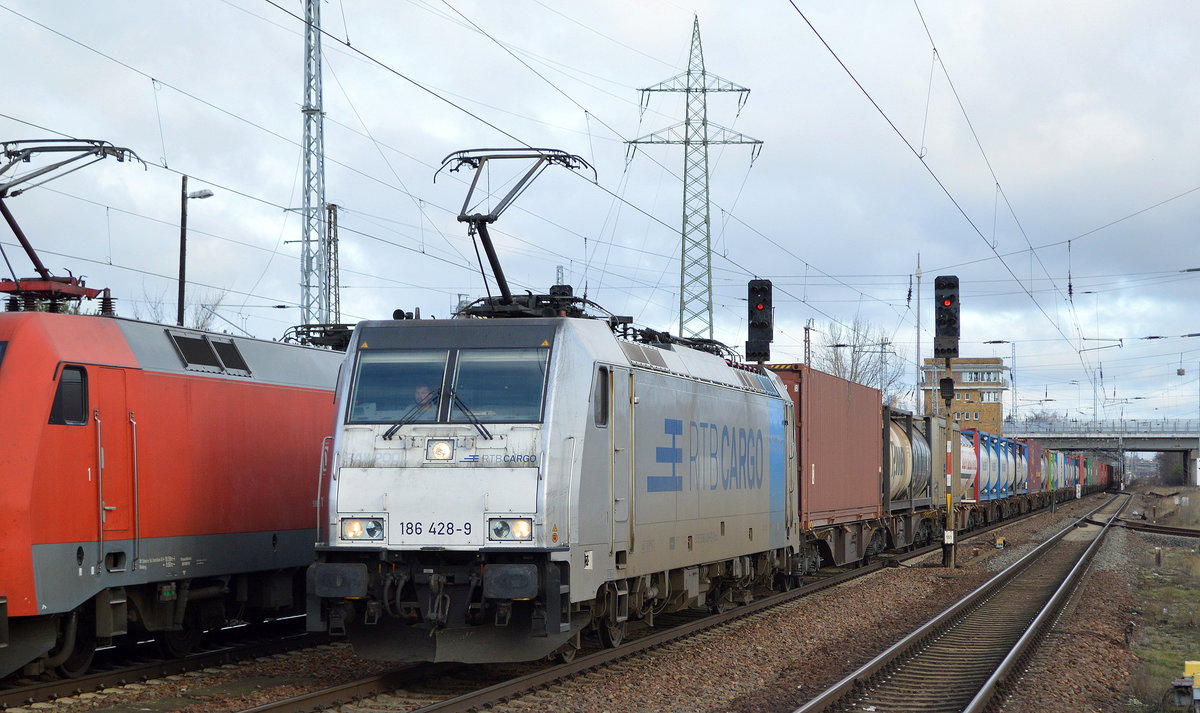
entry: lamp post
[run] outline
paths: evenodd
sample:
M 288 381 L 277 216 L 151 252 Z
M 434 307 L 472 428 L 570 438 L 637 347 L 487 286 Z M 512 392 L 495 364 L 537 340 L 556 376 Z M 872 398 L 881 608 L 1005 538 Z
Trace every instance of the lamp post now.
M 181 184 L 181 210 L 178 287 L 177 326 L 184 326 L 186 266 L 187 205 L 189 199 L 203 199 L 213 196 L 213 191 L 205 189 L 188 193 L 187 188 L 188 176 L 183 174 Z

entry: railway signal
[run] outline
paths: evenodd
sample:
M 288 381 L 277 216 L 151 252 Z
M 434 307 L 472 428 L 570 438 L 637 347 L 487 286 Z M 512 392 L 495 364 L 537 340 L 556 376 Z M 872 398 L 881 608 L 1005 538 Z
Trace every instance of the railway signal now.
M 951 360 L 959 356 L 960 320 L 959 277 L 950 275 L 935 277 L 935 328 L 934 357 L 944 359 L 946 377 L 940 380 L 939 391 L 946 404 L 947 422 L 947 433 L 945 475 L 946 493 L 946 516 L 943 545 L 943 565 L 952 568 L 956 566 L 955 529 L 953 502 L 952 452 L 950 439 L 953 429 L 949 418 L 954 391 L 954 385 Z
M 770 343 L 773 339 L 772 282 L 766 279 L 755 279 L 748 282 L 748 340 L 746 346 L 746 360 L 754 362 L 763 362 L 770 359 Z
M 934 358 L 954 358 L 959 356 L 960 321 L 959 280 L 957 276 L 937 276 L 935 280 L 935 335 Z

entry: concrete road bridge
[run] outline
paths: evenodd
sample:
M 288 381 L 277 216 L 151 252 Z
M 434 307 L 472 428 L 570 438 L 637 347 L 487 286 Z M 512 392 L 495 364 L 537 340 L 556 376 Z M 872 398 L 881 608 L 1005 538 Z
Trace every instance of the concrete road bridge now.
M 1004 424 L 1004 436 L 1012 438 L 1033 438 L 1050 448 L 1071 451 L 1098 451 L 1116 453 L 1128 451 L 1179 452 L 1187 456 L 1187 473 L 1196 474 L 1196 458 L 1200 448 L 1200 420 L 1062 420 L 1040 421 L 1006 420 Z

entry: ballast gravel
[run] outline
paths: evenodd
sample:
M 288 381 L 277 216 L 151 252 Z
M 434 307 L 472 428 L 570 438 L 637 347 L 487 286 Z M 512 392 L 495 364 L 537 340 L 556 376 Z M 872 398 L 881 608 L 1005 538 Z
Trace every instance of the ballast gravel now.
M 961 543 L 958 549 L 959 569 L 940 568 L 940 553 L 899 568 L 886 569 L 691 639 L 664 647 L 633 663 L 606 668 L 495 707 L 491 711 L 559 711 L 563 713 L 685 712 L 780 713 L 791 711 L 993 576 L 995 572 L 1066 526 L 1067 519 L 1095 506 L 1094 498 L 1008 526 L 976 542 Z M 1129 687 L 1129 676 L 1136 661 L 1125 645 L 1134 580 L 1121 564 L 1130 560 L 1122 551 L 1136 535 L 1120 531 L 1100 550 L 1079 594 L 1060 618 L 1060 632 L 1047 638 L 1048 655 L 1035 658 L 1006 710 L 1021 711 L 1117 713 Z M 57 712 L 160 710 L 163 700 L 179 701 L 178 711 L 205 713 L 236 710 L 389 669 L 386 665 L 357 659 L 345 645 L 333 645 L 177 677 L 136 688 L 109 689 L 102 696 L 65 698 L 50 705 Z M 1064 670 L 1091 672 L 1085 676 L 1069 676 L 1075 684 L 1064 686 Z M 995 537 L 1004 537 L 1004 549 L 994 546 Z M 249 689 L 232 685 L 252 678 Z

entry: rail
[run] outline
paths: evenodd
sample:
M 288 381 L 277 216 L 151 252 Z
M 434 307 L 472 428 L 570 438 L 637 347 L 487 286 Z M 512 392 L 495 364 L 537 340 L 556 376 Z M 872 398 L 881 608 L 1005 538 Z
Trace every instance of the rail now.
M 970 620 L 986 606 L 998 604 L 1002 610 L 1006 605 L 998 594 L 1077 527 L 1072 524 L 1026 555 L 939 615 L 798 709 L 793 713 L 816 713 L 829 710 L 862 710 L 879 700 L 858 700 L 858 696 L 878 695 L 887 682 L 900 679 L 899 672 L 903 667 L 921 668 L 915 662 L 923 653 L 951 640 L 950 631 L 961 624 L 971 626 Z M 1053 620 L 1054 613 L 1086 565 L 1098 541 L 1099 536 L 1077 560 L 1061 586 L 1046 598 L 1047 603 L 1032 624 L 1023 624 L 1021 635 L 1012 647 L 996 650 L 997 666 L 980 674 L 978 685 L 966 682 L 968 671 L 959 670 L 960 659 L 953 656 L 957 689 L 967 685 L 977 685 L 974 702 L 961 699 L 961 703 L 973 707 L 980 699 L 986 704 L 1014 666 L 1028 653 L 1029 646 L 1042 635 L 1043 625 Z M 929 710 L 951 710 L 944 707 L 955 703 L 945 698 L 943 692 L 936 705 L 931 698 Z M 909 697 L 914 696 L 915 681 L 908 681 L 902 695 Z M 1002 620 L 1002 614 L 989 612 L 982 618 L 991 622 Z M 1027 595 L 1018 596 L 1017 609 L 1024 609 Z M 1085 516 L 1084 520 L 1115 501 L 1110 500 Z M 929 668 L 934 669 L 946 660 L 944 652 L 942 661 L 931 662 Z M 963 636 L 979 640 L 978 633 L 969 632 Z M 976 660 L 975 669 L 986 664 Z M 927 673 L 919 671 L 912 676 L 919 677 Z M 1011 602 L 1006 608 L 1013 610 Z M 939 658 L 931 653 L 930 658 Z

